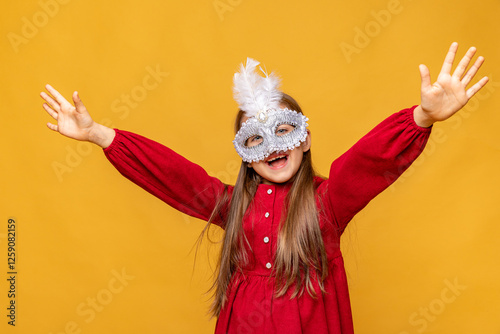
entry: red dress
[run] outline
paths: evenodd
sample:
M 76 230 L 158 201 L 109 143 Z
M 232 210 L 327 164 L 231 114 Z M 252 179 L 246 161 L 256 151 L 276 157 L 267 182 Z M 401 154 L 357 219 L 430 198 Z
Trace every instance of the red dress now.
M 353 327 L 347 281 L 343 260 L 339 247 L 341 235 L 349 221 L 372 199 L 397 179 L 421 153 L 432 129 L 419 127 L 412 118 L 415 106 L 391 115 L 361 139 L 350 149 L 332 163 L 328 180 L 316 177 L 318 206 L 321 200 L 319 221 L 327 253 L 329 272 L 324 284 L 327 294 L 321 294 L 317 282 L 313 280 L 318 297 L 314 299 L 306 292 L 299 298 L 289 299 L 293 285 L 284 297 L 273 298 L 274 282 L 270 275 L 273 264 L 281 211 L 290 184 L 259 185 L 250 211 L 245 215 L 243 226 L 254 253 L 254 261 L 241 273 L 234 274 L 228 289 L 228 302 L 221 311 L 215 330 L 215 334 L 238 333 L 276 333 L 297 334 L 301 333 L 320 334 L 325 333 L 348 334 L 353 333 Z M 218 197 L 226 186 L 218 179 L 210 176 L 199 166 L 189 161 L 163 145 L 133 133 L 115 129 L 116 135 L 111 145 L 104 150 L 106 157 L 124 176 L 173 207 L 193 217 L 208 220 Z M 224 228 L 223 217 L 213 223 Z M 228 186 L 229 193 L 234 189 Z

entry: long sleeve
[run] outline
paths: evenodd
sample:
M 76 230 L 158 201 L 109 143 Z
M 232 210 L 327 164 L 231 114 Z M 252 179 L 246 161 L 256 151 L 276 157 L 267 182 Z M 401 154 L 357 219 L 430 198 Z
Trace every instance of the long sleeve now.
M 223 194 L 225 186 L 230 196 L 233 187 L 224 185 L 221 181 L 208 175 L 202 167 L 189 161 L 169 148 L 140 135 L 114 128 L 116 135 L 111 145 L 103 150 L 106 157 L 121 174 L 150 193 L 176 209 L 191 216 L 208 221 L 219 197 Z M 223 217 L 219 216 L 214 222 L 220 226 Z
M 411 164 L 422 152 L 430 135 L 431 127 L 423 128 L 414 123 L 413 111 L 417 106 L 399 111 L 386 119 L 358 141 L 355 145 L 332 163 L 327 184 L 327 200 L 333 213 L 335 223 L 338 230 L 342 233 L 350 220 L 376 196 L 394 182 Z

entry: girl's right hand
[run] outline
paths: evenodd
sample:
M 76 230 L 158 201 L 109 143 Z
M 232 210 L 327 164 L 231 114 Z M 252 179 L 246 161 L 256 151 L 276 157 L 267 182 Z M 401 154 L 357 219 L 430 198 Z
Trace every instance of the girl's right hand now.
M 57 125 L 51 123 L 47 123 L 48 128 L 70 138 L 83 141 L 89 141 L 89 135 L 94 123 L 94 122 L 79 97 L 76 91 L 73 94 L 73 98 L 74 106 L 70 103 L 56 90 L 50 85 L 44 86 L 51 95 L 44 92 L 41 92 L 40 96 L 47 102 L 43 104 L 43 107 L 47 112 L 51 116 L 57 121 Z
M 51 123 L 47 123 L 48 128 L 70 138 L 82 141 L 90 141 L 104 148 L 108 146 L 114 137 L 114 130 L 106 127 L 94 122 L 76 91 L 72 95 L 74 106 L 69 102 L 56 90 L 50 85 L 44 86 L 51 95 L 41 91 L 40 95 L 47 103 L 42 104 L 47 113 L 57 121 L 57 125 Z

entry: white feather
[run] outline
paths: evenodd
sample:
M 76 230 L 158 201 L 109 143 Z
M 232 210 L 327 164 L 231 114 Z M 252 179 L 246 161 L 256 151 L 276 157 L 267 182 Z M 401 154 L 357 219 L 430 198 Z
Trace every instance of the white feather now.
M 269 109 L 279 109 L 279 104 L 282 98 L 282 93 L 279 89 L 280 82 L 280 78 L 273 73 L 268 75 L 261 67 L 261 71 L 265 74 L 266 78 L 264 79 L 263 90 L 265 91 L 266 105 Z
M 233 91 L 234 97 L 241 110 L 244 110 L 248 117 L 256 116 L 260 110 L 276 109 L 279 108 L 279 103 L 282 97 L 282 93 L 279 89 L 280 79 L 273 72 L 269 75 L 259 67 L 261 71 L 265 74 L 265 78 L 258 74 L 255 70 L 259 62 L 251 58 L 247 58 L 246 66 L 241 64 L 239 73 L 234 73 L 233 84 L 234 82 Z

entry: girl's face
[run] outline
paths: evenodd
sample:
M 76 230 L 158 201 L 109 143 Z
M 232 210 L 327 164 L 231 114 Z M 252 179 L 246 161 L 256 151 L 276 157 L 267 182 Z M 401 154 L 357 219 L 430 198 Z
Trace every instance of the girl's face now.
M 275 152 L 265 159 L 258 162 L 253 162 L 248 165 L 249 167 L 254 169 L 263 179 L 263 183 L 268 184 L 279 183 L 283 183 L 287 182 L 294 177 L 298 170 L 302 161 L 303 153 L 309 151 L 311 144 L 310 132 L 308 131 L 308 133 L 306 141 L 302 142 L 300 146 L 292 150 Z M 283 135 L 293 130 L 294 126 L 287 124 L 282 124 L 276 129 L 276 133 L 278 136 Z M 258 144 L 262 142 L 262 137 L 256 135 L 247 140 L 246 145 L 250 147 Z M 244 123 L 248 119 L 245 115 L 242 119 L 241 123 Z

